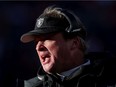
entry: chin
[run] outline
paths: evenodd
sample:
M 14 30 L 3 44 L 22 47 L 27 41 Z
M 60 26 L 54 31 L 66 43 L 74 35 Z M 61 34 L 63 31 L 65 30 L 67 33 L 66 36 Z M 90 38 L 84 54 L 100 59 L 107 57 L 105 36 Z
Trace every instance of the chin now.
M 51 71 L 51 67 L 46 66 L 48 67 L 43 66 L 44 71 L 48 73 L 52 72 Z
M 45 72 L 49 74 L 54 73 L 57 71 L 52 67 L 45 67 L 43 68 Z

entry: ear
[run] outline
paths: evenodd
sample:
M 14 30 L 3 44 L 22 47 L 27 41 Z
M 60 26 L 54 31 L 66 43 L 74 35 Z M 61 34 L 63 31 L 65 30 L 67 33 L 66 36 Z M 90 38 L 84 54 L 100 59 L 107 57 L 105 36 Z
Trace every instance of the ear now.
M 80 40 L 78 36 L 72 39 L 72 44 L 71 49 L 76 49 L 80 47 Z

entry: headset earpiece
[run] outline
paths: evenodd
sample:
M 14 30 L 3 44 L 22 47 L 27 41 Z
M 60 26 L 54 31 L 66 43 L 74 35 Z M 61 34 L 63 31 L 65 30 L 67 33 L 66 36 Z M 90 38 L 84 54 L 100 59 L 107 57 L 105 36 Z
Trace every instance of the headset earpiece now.
M 61 10 L 62 15 L 67 19 L 70 25 L 68 26 L 70 27 L 68 27 L 64 30 L 68 33 L 76 33 L 84 39 L 86 37 L 87 33 L 86 33 L 84 25 L 82 23 L 78 17 L 72 12 L 68 10 Z
M 80 26 L 77 21 L 77 16 L 76 18 L 75 14 L 70 11 L 64 10 L 62 10 L 62 15 L 65 16 L 69 23 L 70 24 L 69 27 L 66 28 L 66 32 L 70 33 L 73 32 L 80 31 Z

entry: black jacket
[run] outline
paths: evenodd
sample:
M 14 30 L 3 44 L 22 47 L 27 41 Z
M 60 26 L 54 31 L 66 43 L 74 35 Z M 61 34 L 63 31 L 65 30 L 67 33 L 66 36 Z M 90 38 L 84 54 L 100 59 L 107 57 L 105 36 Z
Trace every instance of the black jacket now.
M 55 75 L 51 75 L 46 73 L 41 69 L 39 71 L 38 76 L 29 80 L 25 81 L 25 87 L 116 87 L 116 69 L 114 65 L 116 62 L 114 61 L 115 59 L 114 60 L 110 60 L 106 58 L 104 61 L 104 59 L 100 60 L 102 59 L 97 59 L 95 60 L 91 59 L 91 64 L 83 67 L 82 66 L 80 72 L 75 75 L 76 76 L 72 78 L 67 80 L 67 79 L 62 81 L 60 77 L 59 76 L 54 74 Z M 42 80 L 38 79 L 38 77 L 44 78 Z

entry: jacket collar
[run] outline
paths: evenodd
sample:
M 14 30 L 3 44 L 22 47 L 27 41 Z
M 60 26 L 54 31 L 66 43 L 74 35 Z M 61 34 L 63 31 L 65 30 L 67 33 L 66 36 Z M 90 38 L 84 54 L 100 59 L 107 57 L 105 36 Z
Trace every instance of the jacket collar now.
M 101 76 L 102 72 L 103 72 L 104 68 L 102 65 L 102 64 L 97 63 L 93 63 L 91 64 L 85 65 L 78 68 L 78 70 L 72 71 L 74 72 L 67 77 L 63 76 L 63 79 L 61 78 L 62 77 L 57 74 L 48 74 L 44 71 L 42 67 L 40 67 L 38 72 L 37 75 L 39 80 L 45 81 L 47 77 L 48 78 L 54 78 L 54 79 L 63 81 L 64 80 L 70 80 L 76 77 L 86 77 L 84 76 L 88 75 L 92 76 L 97 77 Z

